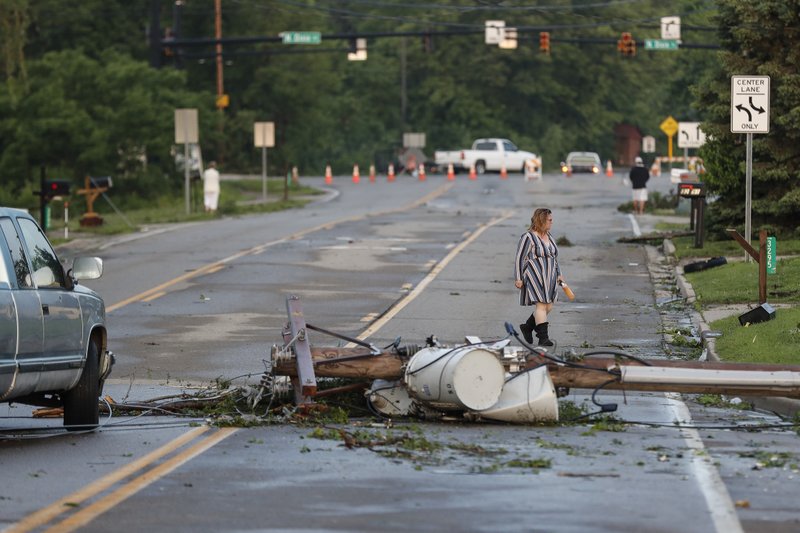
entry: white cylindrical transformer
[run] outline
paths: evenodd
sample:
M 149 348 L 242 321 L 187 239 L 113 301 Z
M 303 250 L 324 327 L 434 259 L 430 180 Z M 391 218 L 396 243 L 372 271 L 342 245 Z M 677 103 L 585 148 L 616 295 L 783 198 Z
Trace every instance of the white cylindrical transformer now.
M 481 410 L 489 408 L 497 402 L 504 384 L 504 369 L 496 353 L 484 348 L 472 346 L 462 346 L 453 348 L 428 347 L 417 352 L 408 363 L 404 378 L 409 392 L 412 396 L 432 407 L 444 410 Z

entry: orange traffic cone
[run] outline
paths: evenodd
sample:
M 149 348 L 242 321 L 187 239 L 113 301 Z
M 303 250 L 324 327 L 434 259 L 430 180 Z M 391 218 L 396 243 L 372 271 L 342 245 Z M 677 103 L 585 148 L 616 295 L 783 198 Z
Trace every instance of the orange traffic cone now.
M 394 166 L 391 162 L 388 166 L 387 177 L 387 181 L 392 183 L 395 179 L 395 173 Z
M 333 182 L 331 166 L 330 165 L 326 165 L 325 172 L 325 183 L 328 184 L 332 184 Z
M 376 173 L 375 166 L 374 164 L 369 166 L 369 181 L 373 183 L 376 181 Z
M 425 171 L 424 164 L 420 164 L 419 167 L 418 175 L 419 177 L 419 181 L 425 181 L 426 177 L 426 175 Z
M 453 165 L 451 162 L 449 165 L 448 163 L 447 178 L 449 180 L 455 180 L 455 174 L 454 170 Z
M 352 178 L 353 183 L 358 183 L 360 182 L 360 178 L 359 169 L 357 164 L 355 164 L 353 169 L 353 173 Z
M 607 159 L 606 172 L 606 176 L 611 177 L 612 177 L 614 173 L 613 172 L 612 163 L 610 159 L 608 161 Z
M 470 180 L 476 180 L 477 178 L 477 174 L 474 163 L 473 165 L 470 166 L 469 175 L 470 176 L 468 176 Z
M 503 179 L 507 179 L 508 175 L 506 167 L 507 166 L 503 163 L 501 167 L 500 174 L 500 178 Z

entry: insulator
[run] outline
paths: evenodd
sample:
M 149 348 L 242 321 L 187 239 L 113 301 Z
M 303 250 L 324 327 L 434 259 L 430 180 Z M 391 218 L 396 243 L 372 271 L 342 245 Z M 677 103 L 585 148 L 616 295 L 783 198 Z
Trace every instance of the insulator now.
M 425 347 L 415 344 L 406 344 L 408 345 L 401 346 L 397 348 L 398 354 L 404 357 L 411 357 Z
M 290 348 L 286 348 L 273 344 L 271 352 L 271 357 L 273 365 L 290 362 L 294 360 L 295 358 L 294 352 Z

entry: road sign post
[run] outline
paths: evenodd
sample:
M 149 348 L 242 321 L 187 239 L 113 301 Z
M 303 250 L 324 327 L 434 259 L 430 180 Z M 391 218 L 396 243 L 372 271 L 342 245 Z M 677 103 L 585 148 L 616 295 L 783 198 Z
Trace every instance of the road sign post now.
M 195 144 L 199 142 L 198 120 L 198 109 L 177 109 L 174 111 L 175 133 L 175 143 L 179 144 L 183 143 L 185 147 L 184 152 L 185 195 L 185 202 L 186 214 L 190 214 L 191 209 L 190 202 L 190 173 L 189 146 L 190 142 Z
M 668 156 L 670 163 L 670 168 L 671 168 L 673 153 L 672 137 L 677 133 L 678 129 L 678 123 L 672 116 L 668 116 L 659 126 L 662 131 L 668 136 Z
M 256 122 L 254 125 L 254 146 L 262 148 L 262 199 L 265 203 L 267 199 L 267 147 L 274 147 L 274 122 Z
M 751 242 L 752 174 L 752 134 L 757 133 L 769 133 L 770 117 L 769 109 L 770 97 L 770 76 L 731 76 L 731 133 L 746 133 L 746 194 L 745 217 L 745 238 L 748 244 Z M 746 254 L 746 260 L 750 262 L 750 256 Z

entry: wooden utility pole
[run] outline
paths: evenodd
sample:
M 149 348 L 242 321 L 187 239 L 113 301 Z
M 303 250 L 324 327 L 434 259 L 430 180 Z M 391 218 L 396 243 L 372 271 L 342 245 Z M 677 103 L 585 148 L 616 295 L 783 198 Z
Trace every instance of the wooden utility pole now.
M 215 0 L 215 37 L 217 41 L 216 48 L 216 65 L 217 87 L 217 105 L 221 110 L 220 101 L 224 94 L 223 71 L 223 65 L 222 46 L 221 42 L 222 34 L 221 5 L 221 0 Z
M 760 373 L 767 377 L 771 374 L 779 379 L 775 373 L 786 372 L 800 373 L 800 365 L 781 365 L 661 360 L 650 359 L 644 364 L 635 360 L 624 360 L 607 357 L 593 357 L 578 361 L 572 366 L 561 364 L 532 353 L 528 358 L 525 367 L 531 369 L 546 364 L 555 387 L 590 389 L 601 387 L 607 390 L 679 392 L 705 394 L 776 396 L 800 398 L 800 386 L 779 386 L 765 382 L 756 385 L 744 384 L 718 383 L 714 378 L 703 382 L 702 376 L 692 380 L 672 381 L 669 370 L 682 369 L 690 374 L 701 371 L 722 373 L 739 372 L 744 380 Z M 385 351 L 375 355 L 362 348 L 311 347 L 310 353 L 313 364 L 313 374 L 317 377 L 398 380 L 403 378 L 403 366 L 409 359 L 392 352 Z M 621 373 L 626 367 L 654 369 L 654 374 L 663 369 L 665 378 L 646 382 L 627 382 L 623 379 L 608 383 L 613 376 L 603 370 Z M 273 370 L 278 375 L 298 376 L 297 362 L 293 359 L 273 357 Z
M 219 137 L 217 143 L 217 155 L 216 159 L 220 165 L 224 165 L 224 110 L 229 104 L 228 97 L 224 92 L 223 69 L 223 50 L 221 41 L 222 37 L 222 25 L 221 0 L 215 0 L 215 37 L 217 42 L 216 47 L 216 67 L 217 89 L 216 104 L 219 114 Z

